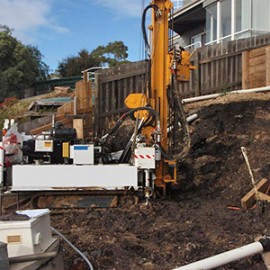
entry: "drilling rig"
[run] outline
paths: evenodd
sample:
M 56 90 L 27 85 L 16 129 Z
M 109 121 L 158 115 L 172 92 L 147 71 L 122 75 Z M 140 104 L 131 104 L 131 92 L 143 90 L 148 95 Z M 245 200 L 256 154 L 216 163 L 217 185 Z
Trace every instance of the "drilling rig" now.
M 13 192 L 19 194 L 23 193 L 32 194 L 34 198 L 41 196 L 53 196 L 51 203 L 56 200 L 56 196 L 85 196 L 76 203 L 76 207 L 98 204 L 88 199 L 96 195 L 122 195 L 131 190 L 140 191 L 147 200 L 154 195 L 166 196 L 167 186 L 177 184 L 177 163 L 184 158 L 190 149 L 190 139 L 188 126 L 182 104 L 180 92 L 181 88 L 181 82 L 187 82 L 190 78 L 190 70 L 195 68 L 190 64 L 190 54 L 178 45 L 174 46 L 169 35 L 169 19 L 173 11 L 173 3 L 168 0 L 154 0 L 144 9 L 142 17 L 142 30 L 145 44 L 146 60 L 148 68 L 144 92 L 131 94 L 126 98 L 125 103 L 129 110 L 120 118 L 109 132 L 100 138 L 87 142 L 82 142 L 76 138 L 76 130 L 56 125 L 49 131 L 34 138 L 25 137 L 21 142 L 22 158 L 18 164 L 13 164 L 11 173 L 5 173 L 12 178 L 4 181 L 11 184 L 6 185 Z M 134 132 L 126 146 L 120 153 L 111 153 L 107 151 L 108 138 L 115 133 L 120 126 L 129 117 L 135 119 Z M 145 25 L 147 12 L 152 10 L 152 21 L 148 31 Z M 150 33 L 150 40 L 146 32 Z

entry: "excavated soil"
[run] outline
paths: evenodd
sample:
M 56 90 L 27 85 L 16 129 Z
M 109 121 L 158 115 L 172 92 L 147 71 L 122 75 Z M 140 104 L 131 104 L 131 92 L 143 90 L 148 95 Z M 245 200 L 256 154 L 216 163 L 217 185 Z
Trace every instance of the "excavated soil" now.
M 53 211 L 51 217 L 52 225 L 61 232 L 74 244 L 87 255 L 95 269 L 160 269 L 164 270 L 171 269 L 253 242 L 256 237 L 263 235 L 270 235 L 270 208 L 268 204 L 261 205 L 247 211 L 241 209 L 240 200 L 252 187 L 247 167 L 241 152 L 240 146 L 245 146 L 256 181 L 265 177 L 270 179 L 270 93 L 263 94 L 229 95 L 214 100 L 184 105 L 188 114 L 198 113 L 198 119 L 190 125 L 192 140 L 192 145 L 190 153 L 183 163 L 179 165 L 180 190 L 175 190 L 164 199 L 153 200 L 149 205 L 141 204 L 120 208 Z M 259 255 L 218 268 L 220 269 L 266 269 Z M 87 269 L 86 265 L 80 259 L 68 246 L 64 245 L 64 252 L 66 269 Z
M 88 256 L 95 269 L 170 269 L 253 242 L 256 237 L 263 235 L 270 235 L 270 208 L 267 204 L 245 211 L 241 209 L 240 200 L 252 187 L 247 167 L 241 152 L 240 146 L 245 146 L 256 181 L 265 177 L 270 179 L 270 93 L 265 94 L 229 95 L 213 100 L 185 105 L 185 109 L 188 114 L 198 113 L 199 118 L 191 124 L 192 147 L 189 155 L 183 163 L 179 165 L 180 190 L 175 190 L 165 199 L 159 199 L 152 201 L 150 205 L 141 204 L 128 207 L 105 209 L 89 209 L 80 211 L 52 212 L 52 225 L 63 233 Z M 218 269 L 265 269 L 262 258 L 258 255 L 253 257 L 236 262 Z M 64 246 L 66 269 L 87 269 L 84 264 L 70 248 Z

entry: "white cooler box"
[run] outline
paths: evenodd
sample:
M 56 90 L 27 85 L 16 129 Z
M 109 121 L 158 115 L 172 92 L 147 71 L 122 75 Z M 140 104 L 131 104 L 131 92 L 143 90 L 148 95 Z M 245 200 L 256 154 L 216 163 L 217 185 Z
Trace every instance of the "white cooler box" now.
M 27 255 L 44 252 L 55 240 L 52 236 L 50 225 L 50 213 L 49 209 L 40 209 L 36 210 L 29 210 L 17 211 L 18 214 L 23 214 L 28 216 L 30 220 L 16 221 L 0 221 L 0 241 L 8 244 L 8 253 L 9 257 L 13 257 L 18 256 Z

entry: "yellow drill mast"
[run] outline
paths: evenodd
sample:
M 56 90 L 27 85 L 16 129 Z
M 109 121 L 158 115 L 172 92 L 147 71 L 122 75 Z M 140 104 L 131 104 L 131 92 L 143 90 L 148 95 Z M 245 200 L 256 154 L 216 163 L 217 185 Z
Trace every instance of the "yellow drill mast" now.
M 170 58 L 168 46 L 169 42 L 168 27 L 168 22 L 169 14 L 173 6 L 172 1 L 156 0 L 151 3 L 159 8 L 152 13 L 152 23 L 150 29 L 152 30 L 151 53 L 151 92 L 150 103 L 153 109 L 159 113 L 160 117 L 160 128 L 162 132 L 160 144 L 163 150 L 167 153 L 168 143 L 168 136 L 167 132 L 168 122 L 168 103 L 166 91 L 170 83 Z M 159 187 L 165 187 L 167 181 L 176 181 L 172 176 L 168 174 L 168 161 L 163 159 L 157 164 L 155 185 Z M 176 170 L 174 175 L 176 177 Z
M 179 120 L 183 129 L 185 129 L 185 134 L 188 129 L 183 110 L 181 101 L 177 95 L 178 81 L 188 81 L 190 72 L 193 68 L 190 64 L 188 52 L 178 46 L 169 49 L 169 15 L 172 10 L 173 6 L 172 2 L 168 0 L 154 0 L 144 9 L 142 22 L 143 28 L 143 33 L 147 51 L 150 58 L 150 80 L 148 83 L 149 90 L 146 95 L 142 94 L 132 94 L 128 96 L 125 102 L 130 109 L 140 108 L 139 115 L 135 116 L 140 118 L 147 117 L 147 111 L 142 111 L 143 106 L 150 106 L 159 116 L 155 127 L 143 127 L 142 132 L 148 139 L 152 136 L 156 148 L 160 148 L 163 154 L 161 158 L 156 158 L 156 164 L 154 184 L 156 190 L 158 188 L 163 190 L 163 194 L 165 194 L 167 183 L 176 183 L 176 165 L 178 158 L 172 155 L 167 155 L 168 151 L 168 129 L 170 128 L 168 124 L 169 112 L 168 98 L 167 95 L 169 90 L 171 96 L 170 103 L 178 104 L 175 108 L 170 109 L 177 112 L 174 117 Z M 149 46 L 145 28 L 145 21 L 146 13 L 148 9 L 152 9 L 152 22 L 148 29 L 151 31 L 151 43 Z

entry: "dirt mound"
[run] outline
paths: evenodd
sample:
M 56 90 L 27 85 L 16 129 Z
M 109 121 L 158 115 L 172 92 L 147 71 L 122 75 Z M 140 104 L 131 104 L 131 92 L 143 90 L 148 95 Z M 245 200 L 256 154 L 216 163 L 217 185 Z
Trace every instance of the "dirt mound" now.
M 190 114 L 196 112 L 199 116 L 198 120 L 191 124 L 192 146 L 189 156 L 179 167 L 179 176 L 181 180 L 181 189 L 174 192 L 165 199 L 154 200 L 149 206 L 141 204 L 128 208 L 106 209 L 90 209 L 83 211 L 52 212 L 52 225 L 63 233 L 78 247 L 84 251 L 93 264 L 95 269 L 171 269 L 254 241 L 255 236 L 270 234 L 269 222 L 270 214 L 270 209 L 268 205 L 247 211 L 229 209 L 228 206 L 240 207 L 240 200 L 252 186 L 246 165 L 241 153 L 241 146 L 246 147 L 255 178 L 258 182 L 262 177 L 270 178 L 270 94 L 255 94 L 251 95 L 223 97 L 216 100 L 187 105 L 185 109 Z M 265 269 L 261 262 L 260 255 L 231 264 L 221 269 Z M 78 256 L 65 246 L 66 269 L 75 269 L 74 261 Z

